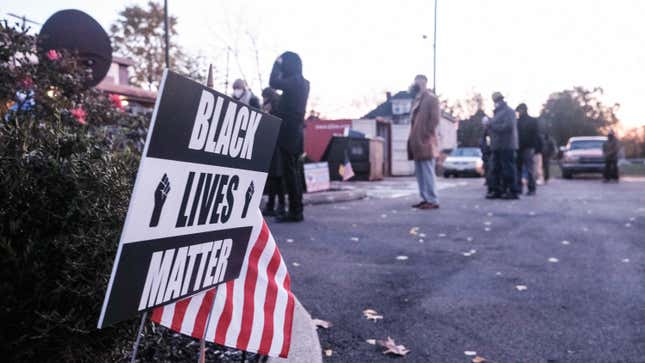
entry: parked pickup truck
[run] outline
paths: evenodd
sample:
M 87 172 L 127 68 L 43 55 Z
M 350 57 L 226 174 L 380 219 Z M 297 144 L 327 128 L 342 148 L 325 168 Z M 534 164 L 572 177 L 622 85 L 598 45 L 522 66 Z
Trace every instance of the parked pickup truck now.
M 602 148 L 604 143 L 608 138 L 604 136 L 590 136 L 588 137 L 574 137 L 570 138 L 566 146 L 563 150 L 563 155 L 560 161 L 560 166 L 563 178 L 568 179 L 572 178 L 576 173 L 602 173 L 604 169 L 604 161 Z

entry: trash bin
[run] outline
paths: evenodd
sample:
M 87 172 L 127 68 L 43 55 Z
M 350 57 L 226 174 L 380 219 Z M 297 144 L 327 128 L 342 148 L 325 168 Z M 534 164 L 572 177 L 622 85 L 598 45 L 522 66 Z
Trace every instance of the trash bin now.
M 363 138 L 340 136 L 334 136 L 330 141 L 321 160 L 327 161 L 329 165 L 329 172 L 331 180 L 342 180 L 342 176 L 339 173 L 339 166 L 343 164 L 347 155 L 355 175 L 351 180 L 379 180 L 383 178 L 383 153 L 384 141 L 380 138 Z

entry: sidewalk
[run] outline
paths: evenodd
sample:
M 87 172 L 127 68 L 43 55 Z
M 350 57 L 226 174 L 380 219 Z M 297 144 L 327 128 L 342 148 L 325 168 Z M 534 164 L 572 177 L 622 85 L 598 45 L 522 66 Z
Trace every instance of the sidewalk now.
M 269 358 L 267 363 L 322 363 L 322 352 L 316 328 L 309 313 L 304 308 L 296 298 L 291 345 L 289 355 L 287 359 L 279 358 Z

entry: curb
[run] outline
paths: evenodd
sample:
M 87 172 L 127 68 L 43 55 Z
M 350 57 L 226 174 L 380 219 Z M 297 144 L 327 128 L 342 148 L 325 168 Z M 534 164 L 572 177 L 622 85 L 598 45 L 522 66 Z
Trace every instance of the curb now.
M 359 200 L 367 197 L 367 193 L 363 190 L 349 189 L 342 189 L 342 190 L 322 192 L 308 193 L 303 194 L 303 204 L 308 205 L 325 204 L 341 202 L 346 202 L 350 201 Z
M 270 357 L 267 362 L 270 363 L 322 363 L 322 352 L 316 328 L 313 323 L 310 315 L 296 297 L 295 302 L 294 317 L 290 350 L 288 358 L 276 358 Z

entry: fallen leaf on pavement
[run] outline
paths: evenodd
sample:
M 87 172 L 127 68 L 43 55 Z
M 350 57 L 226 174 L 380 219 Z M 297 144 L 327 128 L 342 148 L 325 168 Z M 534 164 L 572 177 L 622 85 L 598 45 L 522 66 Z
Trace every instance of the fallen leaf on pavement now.
M 487 233 L 488 232 L 491 230 L 489 227 L 485 227 L 484 229 Z
M 296 262 L 294 262 L 291 264 L 295 267 L 301 266 L 300 265 L 300 263 Z
M 462 254 L 467 257 L 474 255 L 477 251 L 475 249 L 471 249 L 471 250 L 467 252 L 463 252 Z
M 321 327 L 327 329 L 331 328 L 333 325 L 332 323 L 324 320 L 315 318 L 316 319 L 312 319 L 312 323 L 317 327 Z
M 472 363 L 485 363 L 488 361 L 484 358 L 479 356 L 476 356 L 476 357 L 472 359 Z
M 409 232 L 409 234 L 416 236 L 418 233 L 419 227 L 412 227 Z
M 518 291 L 522 291 L 527 290 L 527 286 L 525 285 L 517 285 L 515 286 Z
M 382 320 L 383 318 L 383 316 L 378 314 L 379 313 L 372 309 L 365 309 L 363 312 L 364 317 L 369 320 L 373 320 L 375 322 L 378 320 Z
M 563 240 L 561 243 L 564 245 L 569 245 L 570 243 L 571 242 L 567 240 Z
M 419 233 L 419 237 L 424 238 L 426 237 L 426 234 L 424 233 Z
M 331 357 L 333 353 L 333 350 L 331 349 L 325 349 L 324 352 L 326 357 Z
M 400 255 L 401 256 L 397 256 L 396 259 L 399 260 L 404 261 L 402 260 L 407 260 L 408 258 L 408 256 Z
M 375 345 L 376 344 L 376 340 L 374 339 L 367 339 L 366 342 L 371 345 Z
M 293 243 L 294 241 L 294 240 L 289 238 L 285 240 L 287 241 L 285 242 L 289 243 Z
M 556 263 L 560 261 L 557 258 L 551 257 L 547 260 L 552 263 Z
M 351 240 L 354 241 L 358 242 L 359 240 L 359 238 L 357 237 L 351 237 Z
M 629 258 L 625 258 L 621 260 L 623 261 L 621 262 L 625 263 L 629 263 L 630 262 Z
M 394 340 L 390 337 L 388 335 L 387 340 L 378 340 L 377 343 L 383 347 L 388 349 L 382 352 L 384 353 L 382 354 L 392 354 L 402 356 L 408 355 L 407 354 L 411 351 L 402 345 L 397 345 Z
M 464 354 L 467 356 L 476 356 L 477 353 L 474 351 L 464 351 Z

